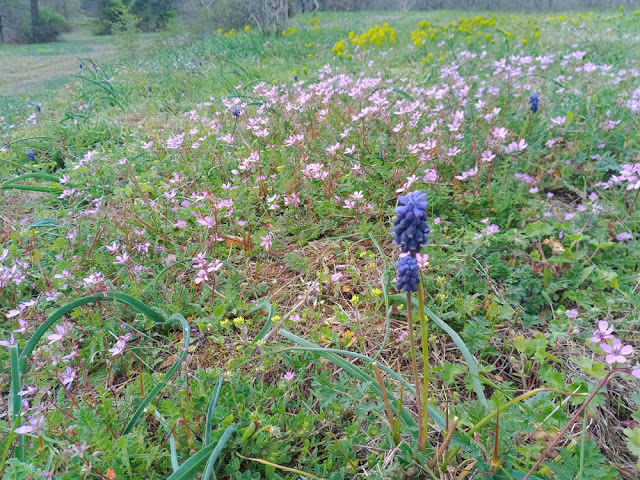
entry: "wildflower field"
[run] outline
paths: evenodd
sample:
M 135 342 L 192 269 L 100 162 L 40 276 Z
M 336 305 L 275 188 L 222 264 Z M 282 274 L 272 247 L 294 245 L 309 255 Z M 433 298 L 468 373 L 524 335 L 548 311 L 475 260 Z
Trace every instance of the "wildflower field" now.
M 265 37 L 248 27 L 195 40 L 169 38 L 106 64 L 82 56 L 66 74 L 68 84 L 0 102 L 0 477 L 10 479 L 346 479 L 637 479 L 640 449 L 640 246 L 640 12 L 623 10 L 543 15 L 454 12 L 374 12 L 296 15 L 279 37 Z

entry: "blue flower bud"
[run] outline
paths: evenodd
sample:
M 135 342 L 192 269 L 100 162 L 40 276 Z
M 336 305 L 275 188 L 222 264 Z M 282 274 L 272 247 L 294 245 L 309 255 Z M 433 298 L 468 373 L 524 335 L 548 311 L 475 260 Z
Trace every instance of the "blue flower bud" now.
M 396 244 L 400 245 L 402 252 L 408 253 L 412 251 L 419 252 L 422 246 L 427 244 L 428 240 L 427 235 L 431 232 L 427 224 L 427 214 L 426 209 L 429 203 L 425 201 L 427 195 L 419 191 L 415 191 L 407 195 L 398 197 L 400 205 L 395 209 L 396 217 L 394 220 L 394 227 L 392 231 L 392 235 Z
M 539 95 L 535 93 L 531 93 L 530 97 L 529 98 L 530 109 L 534 114 L 538 112 L 539 108 L 539 103 L 538 105 L 539 99 Z
M 31 150 L 30 149 L 27 153 L 27 156 L 30 161 L 35 161 L 35 153 Z
M 416 258 L 410 255 L 399 258 L 397 264 L 398 272 L 396 288 L 398 291 L 402 291 L 406 293 L 413 292 L 413 293 L 417 292 L 417 285 L 420 283 L 419 268 Z

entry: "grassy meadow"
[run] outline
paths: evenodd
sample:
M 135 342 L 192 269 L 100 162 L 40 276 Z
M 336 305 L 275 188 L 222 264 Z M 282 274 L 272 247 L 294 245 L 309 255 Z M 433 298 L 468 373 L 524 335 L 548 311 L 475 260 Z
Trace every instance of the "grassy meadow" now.
M 296 15 L 280 37 L 266 37 L 250 28 L 199 36 L 166 34 L 93 37 L 80 31 L 50 45 L 0 46 L 0 477 L 10 479 L 313 479 L 380 478 L 539 480 L 638 478 L 640 446 L 640 272 L 640 12 L 619 10 L 535 15 L 460 11 L 323 13 Z

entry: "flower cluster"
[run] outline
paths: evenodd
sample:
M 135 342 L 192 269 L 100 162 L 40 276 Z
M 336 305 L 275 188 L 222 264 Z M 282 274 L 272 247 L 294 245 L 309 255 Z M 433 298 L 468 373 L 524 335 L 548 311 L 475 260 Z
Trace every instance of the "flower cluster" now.
M 419 251 L 421 247 L 427 243 L 427 236 L 430 230 L 427 224 L 427 214 L 426 209 L 429 203 L 425 201 L 427 195 L 419 191 L 415 191 L 403 196 L 398 197 L 400 205 L 394 210 L 396 216 L 392 233 L 396 244 L 400 245 L 402 252 L 415 252 Z
M 417 293 L 417 286 L 420 281 L 419 270 L 419 266 L 416 258 L 410 255 L 407 255 L 400 258 L 397 263 L 398 271 L 396 289 L 399 291 Z
M 538 112 L 539 108 L 539 95 L 537 94 L 532 92 L 530 95 L 529 99 L 530 109 L 534 114 Z
M 605 362 L 609 364 L 620 363 L 627 363 L 627 357 L 634 355 L 632 345 L 623 345 L 620 339 L 613 336 L 614 326 L 605 321 L 599 321 L 598 329 L 594 331 L 593 336 L 588 339 L 592 342 L 600 344 L 600 348 L 606 353 Z M 640 369 L 635 369 L 630 372 L 635 378 L 640 378 Z

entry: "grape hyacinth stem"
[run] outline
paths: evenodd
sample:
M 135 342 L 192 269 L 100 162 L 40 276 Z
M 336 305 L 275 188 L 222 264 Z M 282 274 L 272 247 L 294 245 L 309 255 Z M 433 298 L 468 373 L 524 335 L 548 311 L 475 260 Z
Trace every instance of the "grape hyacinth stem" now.
M 429 361 L 428 338 L 427 324 L 424 310 L 425 298 L 425 294 L 423 285 L 424 283 L 422 280 L 418 285 L 419 320 L 420 320 L 421 335 L 423 358 L 423 378 L 422 423 L 420 427 L 422 429 L 423 445 L 423 450 L 425 446 L 428 433 L 428 412 L 429 390 Z
M 414 330 L 412 308 L 412 296 L 411 292 L 407 292 L 407 314 L 411 355 L 412 365 L 416 394 L 416 402 L 418 421 L 418 450 L 420 451 L 424 450 L 424 442 L 422 424 L 422 407 L 421 402 L 419 378 L 417 366 L 415 341 L 414 338 Z

